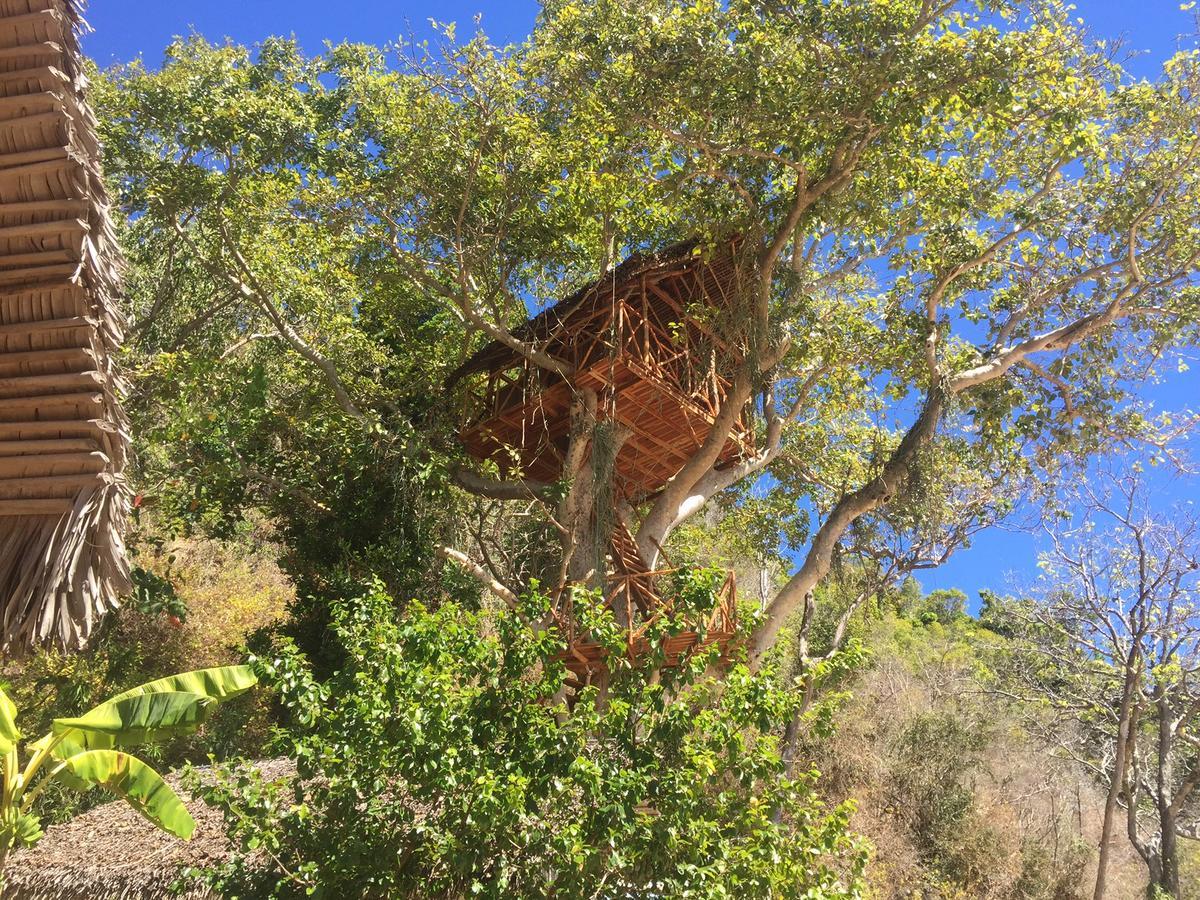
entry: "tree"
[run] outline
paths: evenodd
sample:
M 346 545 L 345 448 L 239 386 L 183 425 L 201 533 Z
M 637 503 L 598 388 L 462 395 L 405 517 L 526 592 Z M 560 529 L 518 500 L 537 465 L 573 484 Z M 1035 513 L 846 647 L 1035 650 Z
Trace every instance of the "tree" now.
M 149 682 L 112 697 L 78 718 L 55 718 L 51 731 L 29 745 L 30 757 L 24 768 L 20 765 L 19 746 L 22 736 L 16 726 L 17 708 L 0 689 L 0 752 L 3 756 L 3 791 L 0 795 L 0 882 L 7 856 L 14 847 L 32 845 L 43 835 L 33 804 L 51 783 L 58 781 L 80 790 L 98 786 L 120 797 L 157 826 L 186 840 L 190 838 L 196 823 L 168 784 L 147 764 L 125 750 L 170 735 L 188 733 L 203 724 L 215 703 L 237 696 L 254 685 L 258 678 L 246 666 L 230 666 L 189 672 Z
M 784 778 L 775 725 L 797 704 L 796 696 L 738 664 L 721 680 L 705 674 L 707 658 L 661 673 L 653 660 L 682 623 L 663 627 L 649 656 L 614 673 L 605 695 L 589 686 L 567 703 L 563 693 L 563 637 L 534 625 L 550 602 L 544 594 L 522 597 L 518 615 L 473 612 L 448 602 L 434 612 L 415 602 L 400 612 L 377 583 L 361 596 L 335 602 L 334 631 L 349 663 L 327 683 L 316 682 L 302 655 L 286 643 L 254 662 L 266 683 L 276 688 L 291 721 L 279 742 L 298 762 L 299 776 L 289 784 L 265 783 L 251 771 L 236 768 L 201 790 L 223 810 L 238 854 L 207 877 L 218 893 L 268 897 L 335 896 L 400 897 L 575 897 L 610 896 L 850 898 L 860 896 L 865 853 L 847 831 L 848 807 L 826 808 L 813 791 L 814 772 Z M 620 646 L 625 636 L 613 617 L 599 612 L 590 626 Z
M 139 438 L 138 483 L 158 522 L 173 530 L 201 529 L 227 537 L 248 509 L 263 508 L 278 525 L 287 556 L 282 562 L 298 587 L 293 630 L 315 652 L 327 625 L 327 612 L 308 598 L 335 590 L 340 578 L 379 575 L 398 596 L 438 595 L 442 587 L 431 553 L 440 524 L 454 508 L 433 467 L 415 451 L 411 424 L 437 408 L 439 373 L 459 336 L 435 300 L 415 292 L 388 268 L 353 202 L 367 158 L 363 145 L 346 129 L 347 90 L 327 90 L 323 81 L 335 61 L 307 59 L 288 41 L 267 41 L 252 59 L 243 48 L 210 46 L 197 39 L 173 44 L 162 72 L 150 73 L 137 63 L 95 84 L 110 171 L 129 218 L 121 235 L 131 263 L 128 280 L 132 325 L 127 357 L 136 386 L 128 402 Z M 236 235 L 238 256 L 255 270 L 255 289 L 248 295 L 228 280 L 241 270 L 220 241 Z M 167 205 L 179 212 L 177 231 L 164 216 Z
M 98 98 L 136 259 L 171 260 L 189 285 L 178 320 L 207 317 L 195 366 L 207 375 L 254 358 L 269 408 L 285 422 L 271 436 L 319 460 L 327 434 L 385 434 L 403 448 L 392 459 L 429 464 L 475 494 L 558 525 L 565 572 L 591 497 L 563 524 L 563 491 L 530 482 L 497 480 L 455 464 L 447 416 L 398 414 L 390 391 L 413 366 L 444 373 L 480 340 L 500 340 L 542 368 L 563 372 L 563 362 L 514 336 L 531 300 L 546 302 L 610 269 L 623 253 L 698 237 L 704 247 L 740 234 L 743 254 L 735 314 L 714 323 L 723 341 L 746 349 L 709 437 L 657 495 L 631 498 L 627 515 L 643 555 L 652 564 L 671 533 L 713 498 L 769 475 L 769 493 L 811 517 L 797 568 L 770 599 L 750 645 L 757 666 L 816 594 L 843 542 L 857 525 L 909 528 L 932 521 L 951 529 L 966 507 L 920 489 L 934 477 L 963 486 L 945 493 L 968 501 L 980 474 L 1001 485 L 1036 473 L 1051 482 L 1067 456 L 1092 453 L 1113 440 L 1161 440 L 1175 424 L 1141 416 L 1133 394 L 1149 366 L 1197 336 L 1200 237 L 1196 158 L 1200 55 L 1182 51 L 1155 82 L 1131 82 L 1104 44 L 1091 44 L 1060 2 L 888 2 L 548 2 L 528 41 L 500 49 L 482 37 L 403 47 L 393 68 L 373 49 L 344 46 L 307 61 L 287 42 L 271 41 L 252 54 L 195 40 L 172 46 L 162 70 L 118 69 Z M 520 594 L 461 530 L 441 551 L 502 597 Z M 282 494 L 312 493 L 269 444 L 248 470 Z M 717 464 L 729 430 L 743 416 L 756 421 L 757 450 L 730 465 Z M 322 428 L 291 421 L 287 397 L 299 393 Z M 572 458 L 586 460 L 596 422 L 583 415 Z M 392 316 L 412 308 L 436 326 L 405 331 Z M 255 425 L 229 447 L 258 440 Z M 414 337 L 434 348 L 406 354 Z
M 1149 869 L 1151 883 L 1172 896 L 1180 895 L 1178 837 L 1200 834 L 1200 734 L 1200 609 L 1200 523 L 1186 511 L 1152 514 L 1145 502 L 1145 491 L 1135 473 L 1112 479 L 1107 489 L 1082 488 L 1079 508 L 1070 521 L 1051 531 L 1054 549 L 1043 558 L 1043 588 L 1034 602 L 1012 608 L 1028 645 L 1019 672 L 1022 685 L 1059 713 L 1053 733 L 1059 748 L 1094 774 L 1107 792 L 1094 897 L 1105 896 L 1107 863 L 1123 806 L 1128 837 Z

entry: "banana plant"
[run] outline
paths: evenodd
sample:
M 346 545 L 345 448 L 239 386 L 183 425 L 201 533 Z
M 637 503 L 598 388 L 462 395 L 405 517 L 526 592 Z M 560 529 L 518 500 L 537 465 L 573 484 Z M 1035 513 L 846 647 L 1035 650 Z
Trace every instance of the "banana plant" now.
M 0 795 L 0 885 L 7 857 L 14 847 L 33 845 L 43 834 L 33 805 L 47 786 L 56 780 L 78 789 L 100 786 L 121 798 L 156 826 L 185 840 L 191 837 L 196 823 L 172 788 L 147 763 L 125 751 L 140 744 L 196 730 L 204 721 L 215 704 L 245 692 L 256 683 L 256 677 L 248 666 L 229 666 L 192 671 L 153 681 L 120 693 L 78 717 L 54 719 L 49 733 L 25 745 L 27 760 L 22 768 L 18 749 L 22 738 L 16 724 L 17 707 L 0 688 L 0 755 L 3 759 L 3 789 Z

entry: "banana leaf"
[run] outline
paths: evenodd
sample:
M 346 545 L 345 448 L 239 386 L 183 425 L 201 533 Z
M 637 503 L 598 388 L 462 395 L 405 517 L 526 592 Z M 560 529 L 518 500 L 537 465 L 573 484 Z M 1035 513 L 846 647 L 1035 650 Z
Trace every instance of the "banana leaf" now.
M 170 676 L 135 687 L 109 699 L 106 703 L 113 703 L 127 698 L 144 694 L 166 692 L 182 692 L 198 694 L 220 701 L 230 699 L 243 693 L 257 683 L 257 677 L 249 666 L 237 665 L 197 670 Z
M 144 742 L 192 731 L 204 722 L 215 701 L 210 697 L 199 694 L 174 691 L 139 695 L 103 703 L 81 717 L 55 719 L 52 728 L 54 734 L 69 733 L 59 748 L 65 756 L 84 750 L 134 747 Z
M 196 823 L 177 795 L 151 767 L 130 754 L 112 750 L 91 750 L 64 759 L 64 768 L 71 776 L 89 784 L 100 786 L 126 801 L 148 820 L 170 833 L 187 840 L 194 831 Z
M 35 750 L 47 744 L 56 736 L 63 736 L 52 753 L 56 758 L 63 759 L 89 749 L 109 749 L 119 746 L 130 747 L 155 737 L 179 733 L 198 726 L 207 714 L 208 704 L 241 695 L 256 683 L 257 678 L 248 666 L 227 666 L 183 673 L 144 684 L 117 695 L 77 718 L 55 720 L 52 732 L 32 745 Z M 189 720 L 184 696 L 192 698 L 194 720 Z M 176 695 L 168 701 L 144 701 L 136 698 Z M 164 716 L 156 727 L 154 715 Z
M 16 706 L 2 689 L 0 689 L 0 755 L 4 755 L 10 752 L 16 745 L 20 738 L 20 733 L 15 722 L 17 711 Z

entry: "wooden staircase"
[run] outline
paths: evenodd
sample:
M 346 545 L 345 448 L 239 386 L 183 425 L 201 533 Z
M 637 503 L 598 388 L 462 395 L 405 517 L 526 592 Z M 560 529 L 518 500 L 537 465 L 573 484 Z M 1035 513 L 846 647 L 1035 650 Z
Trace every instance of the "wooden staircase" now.
M 641 556 L 632 535 L 623 523 L 617 523 L 610 538 L 610 569 L 607 581 L 606 602 L 615 614 L 630 624 L 626 634 L 626 658 L 633 662 L 653 649 L 646 635 L 662 616 L 673 613 L 673 602 L 658 592 L 657 581 L 679 570 L 675 568 L 650 570 Z M 700 621 L 692 622 L 665 640 L 661 647 L 663 666 L 676 666 L 689 655 L 715 644 L 719 644 L 723 657 L 736 634 L 736 578 L 731 570 L 720 588 L 714 610 Z M 568 648 L 563 657 L 565 665 L 573 674 L 578 686 L 591 683 L 605 676 L 612 665 L 606 649 L 578 629 L 570 593 L 565 591 L 555 615 L 557 624 L 566 636 Z

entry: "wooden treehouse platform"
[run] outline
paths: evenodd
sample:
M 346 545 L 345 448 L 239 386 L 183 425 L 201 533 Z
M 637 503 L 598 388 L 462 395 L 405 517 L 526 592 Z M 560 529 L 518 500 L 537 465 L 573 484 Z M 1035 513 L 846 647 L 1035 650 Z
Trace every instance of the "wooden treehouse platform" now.
M 517 338 L 569 364 L 573 373 L 567 378 L 536 365 L 499 340 L 484 346 L 450 376 L 449 385 L 462 385 L 468 415 L 459 437 L 471 457 L 496 464 L 504 475 L 549 482 L 561 479 L 569 441 L 573 400 L 586 389 L 596 393 L 598 420 L 622 424 L 630 435 L 615 458 L 613 492 L 634 504 L 655 496 L 707 439 L 730 387 L 731 372 L 743 361 L 741 348 L 727 345 L 712 320 L 738 314 L 738 242 L 731 241 L 704 253 L 695 242 L 683 242 L 656 254 L 636 254 L 600 279 L 538 315 L 513 333 Z M 625 526 L 618 523 L 611 537 L 606 602 L 628 627 L 626 655 L 631 659 L 648 652 L 650 628 L 674 611 L 658 589 L 659 580 L 674 570 L 649 570 Z M 736 627 L 736 585 L 730 572 L 711 614 L 667 640 L 664 665 L 675 665 L 689 653 L 715 643 L 726 650 Z M 579 630 L 572 609 L 563 607 L 555 613 L 570 647 L 563 660 L 581 685 L 608 668 L 604 648 Z M 720 453 L 719 463 L 728 463 L 754 451 L 754 440 L 748 421 L 739 418 Z
M 461 441 L 473 458 L 494 461 L 504 473 L 549 482 L 560 477 L 570 426 L 569 406 L 577 391 L 591 387 L 600 399 L 600 415 L 621 423 L 633 432 L 616 459 L 616 488 L 632 501 L 654 494 L 685 463 L 706 438 L 728 388 L 727 374 L 740 360 L 740 351 L 725 345 L 704 320 L 708 314 L 733 314 L 738 259 L 732 244 L 705 256 L 689 241 L 657 254 L 632 256 L 611 273 L 536 316 L 515 335 L 573 366 L 575 374 L 568 380 L 535 365 L 502 342 L 487 344 L 451 375 L 450 384 L 464 384 L 470 417 L 460 432 Z M 746 422 L 738 421 L 721 453 L 723 463 L 753 450 L 753 437 Z
M 632 537 L 623 525 L 617 525 L 610 544 L 613 567 L 609 574 L 606 600 L 612 610 L 623 616 L 623 621 L 634 623 L 626 632 L 625 658 L 633 662 L 652 650 L 646 634 L 665 617 L 675 613 L 671 602 L 658 594 L 657 581 L 678 571 L 672 567 L 650 571 L 638 553 Z M 714 645 L 719 646 L 723 658 L 736 634 L 737 613 L 736 580 L 734 572 L 729 570 L 720 588 L 713 611 L 666 639 L 661 648 L 663 666 L 677 666 L 688 656 Z M 574 678 L 576 686 L 589 684 L 608 671 L 612 663 L 606 648 L 580 631 L 568 597 L 564 595 L 560 608 L 555 610 L 555 624 L 565 636 L 568 648 L 562 660 Z

